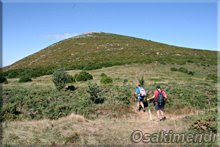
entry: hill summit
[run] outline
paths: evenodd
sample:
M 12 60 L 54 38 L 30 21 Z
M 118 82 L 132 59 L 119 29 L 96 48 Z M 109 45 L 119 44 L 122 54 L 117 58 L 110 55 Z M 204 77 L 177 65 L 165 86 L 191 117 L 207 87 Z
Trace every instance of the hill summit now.
M 145 64 L 154 62 L 158 62 L 162 64 L 184 64 L 188 62 L 192 63 L 205 64 L 216 64 L 217 58 L 217 53 L 213 51 L 198 50 L 174 46 L 143 39 L 132 37 L 115 34 L 100 32 L 90 32 L 60 41 L 49 46 L 17 62 L 6 68 L 7 71 L 13 70 L 26 69 L 54 69 L 58 67 L 64 67 L 67 69 L 95 69 L 117 65 L 121 65 L 135 63 L 143 63 Z

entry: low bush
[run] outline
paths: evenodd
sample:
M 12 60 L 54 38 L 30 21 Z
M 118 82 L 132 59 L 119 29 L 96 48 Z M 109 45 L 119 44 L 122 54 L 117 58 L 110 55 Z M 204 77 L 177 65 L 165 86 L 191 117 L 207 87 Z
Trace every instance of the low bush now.
M 31 68 L 25 69 L 18 69 L 10 70 L 6 72 L 3 73 L 5 77 L 6 76 L 8 78 L 19 78 L 23 76 L 28 75 L 32 78 L 35 77 L 39 77 L 45 75 L 51 74 L 53 73 L 55 68 L 51 67 L 47 67 L 49 68 L 37 68 L 29 69 Z
M 18 73 L 13 71 L 9 73 L 7 77 L 10 78 L 16 78 L 18 75 Z
M 189 71 L 189 70 L 183 67 L 178 68 L 172 67 L 169 69 L 172 71 L 176 71 L 188 74 L 188 75 L 192 75 L 193 77 L 194 73 L 193 71 Z
M 70 82 L 73 81 L 73 77 L 67 74 L 64 69 L 60 69 L 56 70 L 53 74 L 53 82 L 57 89 L 60 90 L 64 88 L 67 82 L 68 83 Z
M 174 67 L 171 67 L 170 70 L 173 71 L 178 71 L 178 69 Z
M 75 82 L 75 78 L 72 76 L 68 74 L 67 75 L 67 83 L 71 83 Z
M 194 74 L 194 72 L 192 71 L 188 71 L 188 74 L 193 76 Z
M 99 76 L 103 77 L 108 76 L 104 73 L 100 73 L 102 74 Z
M 66 87 L 65 90 L 74 91 L 76 90 L 76 87 L 74 85 L 70 85 Z
M 144 77 L 143 76 L 138 80 L 140 85 L 140 86 L 144 86 Z
M 0 83 L 7 83 L 7 78 L 5 78 L 5 77 L 0 75 Z
M 206 80 L 211 80 L 216 83 L 217 81 L 217 74 L 209 74 L 206 78 Z
M 191 131 L 199 133 L 212 132 L 216 134 L 217 133 L 218 123 L 217 119 L 218 113 L 217 115 L 217 110 L 212 110 L 214 111 L 208 111 L 204 113 L 206 114 L 202 114 L 198 116 L 192 124 L 190 128 L 189 127 L 189 131 Z
M 182 67 L 181 66 L 178 70 L 179 72 L 188 73 L 188 70 L 186 68 Z
M 52 88 L 47 88 L 39 86 L 29 87 L 5 87 L 2 95 L 2 99 L 4 103 L 1 114 L 3 120 L 30 119 L 40 119 L 44 118 L 55 119 L 74 113 L 90 117 L 95 115 L 95 110 L 100 106 L 106 106 L 102 112 L 106 112 L 106 110 L 110 110 L 106 113 L 110 113 L 112 112 L 117 113 L 121 108 L 123 109 L 130 105 L 130 100 L 135 89 L 134 89 L 133 85 L 129 85 L 129 84 L 121 86 L 111 85 L 107 85 L 99 86 L 96 84 L 89 83 L 88 87 L 81 87 L 73 91 L 71 90 L 64 90 L 58 91 Z M 176 83 L 174 82 L 166 84 L 161 85 L 162 89 L 165 90 L 168 96 L 168 100 L 166 106 L 166 111 L 174 113 L 178 113 L 181 108 L 202 109 L 206 110 L 218 107 L 217 106 L 217 89 L 215 84 L 206 84 L 210 82 L 203 82 L 197 84 L 187 83 Z M 153 91 L 155 90 L 156 84 L 155 82 L 154 84 L 147 85 L 151 95 L 153 95 Z M 118 108 L 115 110 L 111 109 L 113 105 Z
M 94 77 L 90 74 L 84 71 L 80 72 L 80 73 L 75 75 L 74 77 L 75 81 L 83 81 L 92 80 L 93 78 Z
M 186 107 L 194 109 L 204 109 L 215 108 L 217 105 L 217 92 L 214 86 L 213 85 L 209 85 L 203 86 L 201 84 L 195 85 L 189 84 L 191 83 L 183 84 L 176 84 L 172 83 L 172 87 L 170 83 L 169 85 L 171 86 L 162 86 L 162 87 L 166 92 L 169 96 L 167 107 L 168 109 L 171 108 L 171 110 L 180 109 Z
M 92 114 L 93 103 L 90 99 L 88 94 L 85 89 L 80 89 L 80 91 L 58 91 L 54 89 L 40 88 L 42 87 L 34 88 L 18 88 L 16 87 L 11 89 L 5 89 L 3 92 L 3 101 L 5 102 L 1 110 L 1 115 L 3 120 L 7 120 L 38 119 L 46 118 L 53 119 L 57 119 L 61 117 L 66 116 L 73 112 L 77 114 L 83 115 L 87 117 L 91 112 Z
M 123 82 L 123 84 L 127 84 L 128 83 L 128 79 L 124 79 Z
M 103 103 L 104 101 L 104 97 L 102 91 L 102 90 L 98 85 L 93 83 L 89 83 L 88 85 L 88 89 L 87 92 L 88 92 L 90 96 L 89 97 L 92 102 L 96 104 Z
M 30 75 L 25 75 L 21 77 L 20 76 L 19 82 L 22 83 L 27 82 L 31 82 L 32 80 Z
M 113 82 L 112 78 L 107 76 L 103 76 L 100 81 L 100 83 L 105 84 L 109 84 Z
M 110 93 L 111 93 L 111 97 L 112 97 L 114 101 L 122 102 L 124 104 L 128 104 L 130 103 L 130 99 L 132 96 L 132 87 L 128 85 L 126 86 L 116 86 L 112 87 Z
M 186 61 L 189 63 L 194 63 L 194 61 L 189 59 Z

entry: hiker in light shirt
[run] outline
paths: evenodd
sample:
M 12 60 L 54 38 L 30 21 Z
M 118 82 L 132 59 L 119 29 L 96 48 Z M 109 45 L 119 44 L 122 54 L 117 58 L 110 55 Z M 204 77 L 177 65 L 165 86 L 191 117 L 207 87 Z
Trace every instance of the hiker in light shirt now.
M 143 87 L 142 88 L 139 82 L 138 83 L 136 87 L 137 101 L 138 99 L 137 106 L 137 110 L 140 111 L 141 107 L 145 113 L 145 111 L 144 103 L 143 102 L 146 95 L 146 92 Z

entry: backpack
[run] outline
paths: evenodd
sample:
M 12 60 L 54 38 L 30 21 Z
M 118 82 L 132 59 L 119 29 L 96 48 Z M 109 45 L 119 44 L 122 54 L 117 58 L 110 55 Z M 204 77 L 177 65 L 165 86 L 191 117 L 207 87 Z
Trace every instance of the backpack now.
M 162 89 L 160 92 L 158 89 L 158 96 L 157 101 L 159 106 L 160 104 L 160 106 L 164 104 L 165 102 L 164 97 L 162 93 Z
M 140 96 L 145 97 L 146 96 L 146 92 L 144 88 L 142 87 L 140 87 Z

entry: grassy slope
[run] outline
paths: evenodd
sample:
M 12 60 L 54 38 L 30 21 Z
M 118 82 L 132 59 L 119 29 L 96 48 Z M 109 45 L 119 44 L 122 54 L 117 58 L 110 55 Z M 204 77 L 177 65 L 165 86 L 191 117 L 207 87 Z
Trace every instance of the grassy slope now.
M 46 144 L 48 145 L 57 144 L 59 145 L 66 144 L 95 145 L 123 145 L 132 144 L 130 137 L 131 133 L 135 130 L 141 130 L 145 133 L 152 133 L 158 132 L 161 130 L 172 130 L 176 132 L 185 131 L 188 129 L 192 121 L 193 117 L 198 116 L 198 114 L 192 112 L 185 115 L 167 115 L 167 121 L 159 123 L 155 121 L 156 119 L 156 115 L 154 111 L 152 111 L 153 121 L 149 121 L 149 113 L 135 112 L 131 115 L 126 117 L 122 117 L 119 119 L 113 118 L 90 120 L 78 115 L 72 114 L 66 117 L 55 120 L 49 120 L 45 119 L 37 121 L 17 121 L 3 124 L 4 130 L 4 143 L 19 144 L 25 143 L 28 144 Z
M 155 42 L 132 37 L 125 36 L 107 33 L 93 33 L 82 35 L 77 37 L 64 40 L 54 44 L 40 51 L 21 60 L 6 68 L 8 70 L 20 69 L 29 68 L 53 68 L 61 66 L 70 69 L 94 69 L 116 65 L 120 65 L 134 63 L 150 63 L 156 61 L 163 63 L 169 63 L 184 64 L 187 62 L 192 62 L 200 64 L 217 64 L 217 53 L 213 51 L 208 51 L 188 49 Z
M 94 105 L 95 111 L 90 114 L 96 116 L 93 120 L 89 120 L 75 114 L 56 120 L 46 120 L 48 116 L 40 112 L 47 107 L 51 107 L 54 112 L 57 108 L 50 105 L 60 102 L 62 107 L 68 106 L 73 107 L 69 102 L 76 98 L 74 94 L 70 94 L 67 92 L 57 92 L 51 80 L 51 75 L 34 78 L 32 82 L 28 83 L 18 83 L 18 79 L 8 79 L 9 83 L 3 86 L 3 101 L 8 110 L 13 110 L 7 114 L 19 111 L 23 112 L 19 116 L 20 121 L 12 121 L 6 120 L 3 124 L 4 132 L 4 138 L 3 143 L 8 144 L 23 144 L 27 143 L 42 144 L 98 144 L 130 144 L 130 135 L 133 130 L 140 129 L 144 131 L 154 132 L 163 129 L 167 130 L 172 129 L 179 131 L 187 131 L 193 121 L 192 117 L 187 118 L 184 113 L 191 113 L 205 111 L 216 106 L 217 92 L 216 83 L 211 80 L 206 79 L 209 74 L 216 75 L 217 52 L 187 49 L 135 38 L 113 34 L 101 33 L 93 33 L 76 38 L 72 38 L 59 42 L 8 67 L 9 70 L 29 68 L 53 68 L 61 66 L 70 69 L 96 69 L 89 71 L 94 77 L 93 82 L 100 84 L 100 74 L 103 72 L 112 77 L 114 81 L 114 83 L 105 87 L 111 91 L 106 93 L 107 99 L 104 104 Z M 168 94 L 170 101 L 167 105 L 166 111 L 169 119 L 158 126 L 156 122 L 148 121 L 148 116 L 142 113 L 137 113 L 133 111 L 135 103 L 129 104 L 128 108 L 113 102 L 113 97 L 117 98 L 120 87 L 125 87 L 123 82 L 126 78 L 129 90 L 133 92 L 137 79 L 143 76 L 146 81 L 145 85 L 152 95 L 155 86 L 159 81 Z M 45 118 L 38 121 L 34 120 L 28 121 L 29 117 L 27 117 L 33 108 L 32 108 L 45 99 L 51 102 L 39 107 L 39 118 L 33 119 Z M 171 71 L 170 67 L 184 67 L 191 71 L 195 72 L 194 76 L 184 73 Z M 87 87 L 88 82 L 79 82 L 73 84 L 78 88 L 75 93 L 79 93 L 80 90 Z M 27 105 L 31 107 L 23 107 L 18 104 L 25 98 L 36 103 Z M 18 102 L 7 105 L 12 96 Z M 68 72 L 73 75 L 81 70 L 73 70 Z M 74 111 L 70 110 L 65 115 L 69 115 Z M 113 67 L 97 69 L 109 66 Z M 153 104 L 150 105 L 153 111 Z M 122 66 L 114 66 L 112 65 L 124 65 Z M 141 121 L 136 121 L 141 117 Z M 138 63 L 147 63 L 142 65 Z M 195 117 L 200 117 L 195 114 Z
M 7 144 L 11 143 L 16 144 L 28 143 L 41 144 L 96 144 L 94 145 L 103 144 L 131 144 L 130 137 L 131 132 L 137 129 L 139 129 L 145 132 L 156 132 L 162 129 L 168 130 L 170 129 L 178 131 L 187 131 L 193 121 L 194 117 L 199 117 L 201 113 L 193 113 L 197 111 L 204 111 L 204 109 L 195 107 L 188 108 L 179 106 L 175 104 L 173 105 L 168 104 L 167 106 L 168 120 L 164 122 L 160 125 L 156 122 L 150 122 L 147 113 L 141 113 L 134 112 L 134 103 L 129 105 L 130 109 L 129 111 L 114 111 L 112 107 L 109 109 L 108 102 L 107 105 L 103 104 L 97 106 L 99 117 L 93 120 L 88 120 L 80 116 L 73 115 L 56 120 L 51 121 L 45 119 L 37 121 L 20 121 L 4 122 L 3 126 L 4 130 L 4 138 L 3 142 Z M 123 80 L 128 79 L 128 85 L 135 86 L 137 78 L 143 75 L 146 81 L 146 87 L 150 90 L 151 96 L 156 83 L 160 82 L 165 90 L 166 88 L 171 103 L 187 98 L 192 102 L 197 96 L 201 96 L 201 104 L 194 104 L 197 105 L 207 105 L 206 99 L 209 97 L 216 99 L 216 84 L 211 81 L 206 80 L 207 74 L 216 74 L 216 67 L 215 65 L 207 67 L 205 66 L 199 66 L 196 64 L 187 64 L 182 66 L 190 70 L 196 72 L 194 76 L 179 72 L 174 72 L 170 71 L 170 67 L 179 67 L 179 65 L 174 65 L 152 64 L 143 65 L 133 64 L 135 65 L 118 66 L 89 71 L 94 77 L 93 82 L 99 83 L 101 73 L 105 73 L 113 78 L 114 82 L 113 87 L 117 85 L 123 86 Z M 20 84 L 16 81 L 19 79 L 10 79 L 8 84 L 4 85 L 4 90 L 7 90 L 15 88 L 34 90 L 38 92 L 44 89 L 53 89 L 55 88 L 51 80 L 51 76 L 45 76 L 33 79 L 33 82 Z M 73 84 L 80 89 L 87 86 L 88 82 L 81 82 Z M 190 91 L 197 92 L 191 97 L 184 95 L 190 93 Z M 72 70 L 68 72 L 73 75 L 80 71 Z M 185 113 L 192 113 L 193 117 L 185 117 Z M 155 119 L 155 114 L 152 103 L 151 108 L 153 112 L 153 116 Z M 209 93 L 208 89 L 215 92 L 213 93 Z M 113 113 L 117 116 L 111 115 L 110 114 Z

